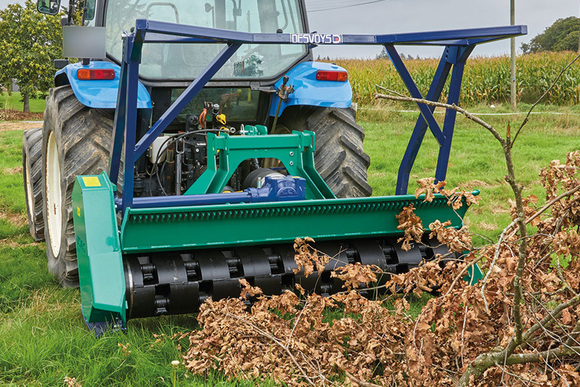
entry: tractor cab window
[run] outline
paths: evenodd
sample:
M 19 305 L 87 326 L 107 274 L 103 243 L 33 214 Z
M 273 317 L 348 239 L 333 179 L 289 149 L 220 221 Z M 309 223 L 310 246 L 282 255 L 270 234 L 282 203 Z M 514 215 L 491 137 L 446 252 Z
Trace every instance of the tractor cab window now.
M 90 21 L 94 20 L 96 7 L 96 0 L 86 0 L 84 4 L 85 9 L 84 18 L 85 21 Z
M 171 0 L 167 1 L 149 0 L 109 0 L 107 4 L 106 18 L 107 36 L 107 53 L 120 61 L 122 54 L 122 34 L 135 26 L 135 20 L 140 18 L 175 23 L 255 33 L 295 33 L 304 32 L 304 26 L 297 0 Z M 225 45 L 219 44 L 179 44 L 149 43 L 144 45 L 140 73 L 143 78 L 154 80 L 192 80 L 208 65 Z M 242 46 L 217 74 L 215 78 L 222 79 L 251 79 L 275 77 L 284 71 L 306 54 L 306 48 L 301 45 L 255 45 Z

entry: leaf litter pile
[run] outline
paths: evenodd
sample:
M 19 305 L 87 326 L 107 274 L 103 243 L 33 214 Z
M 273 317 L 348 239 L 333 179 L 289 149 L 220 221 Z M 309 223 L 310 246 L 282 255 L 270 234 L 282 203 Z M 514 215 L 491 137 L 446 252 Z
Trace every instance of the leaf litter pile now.
M 472 250 L 460 260 L 451 260 L 441 257 L 400 275 L 392 275 L 384 286 L 387 291 L 382 297 L 370 300 L 360 295 L 360 289 L 374 286 L 380 273 L 377 267 L 349 265 L 336 270 L 331 275 L 344 280 L 344 292 L 327 297 L 306 292 L 298 286 L 296 293 L 288 291 L 278 296 L 264 296 L 261 290 L 241 279 L 241 297 L 216 301 L 208 300 L 202 305 L 198 318 L 201 329 L 170 338 L 183 344 L 183 364 L 192 374 L 203 375 L 217 370 L 227 376 L 242 379 L 266 379 L 289 385 L 428 386 L 442 385 L 512 386 L 580 386 L 580 261 L 580 151 L 568 154 L 566 162 L 554 161 L 539 174 L 546 193 L 546 206 L 537 208 L 537 197 L 525 197 L 525 218 L 529 229 L 522 270 L 518 272 L 520 237 L 515 221 L 505 228 L 497 243 L 473 250 L 468 229 L 449 229 L 445 219 L 429 225 L 429 236 L 448 246 L 451 251 Z M 315 250 L 308 239 L 295 241 L 297 266 L 308 275 L 321 270 L 332 258 Z M 417 194 L 424 193 L 427 200 L 432 200 L 434 192 L 446 195 L 451 206 L 477 202 L 469 193 L 447 190 L 443 183 L 433 184 L 433 179 L 423 179 Z M 411 207 L 406 207 L 398 217 L 400 227 L 405 233 L 401 240 L 407 247 L 421 242 L 423 226 Z M 421 296 L 425 291 L 433 294 L 417 317 L 411 317 L 408 299 L 411 295 Z M 472 286 L 462 279 L 473 263 L 479 263 L 485 278 Z M 519 309 L 514 308 L 514 284 L 516 280 L 523 290 Z M 515 220 L 518 211 L 511 211 Z M 248 299 L 254 300 L 248 308 Z

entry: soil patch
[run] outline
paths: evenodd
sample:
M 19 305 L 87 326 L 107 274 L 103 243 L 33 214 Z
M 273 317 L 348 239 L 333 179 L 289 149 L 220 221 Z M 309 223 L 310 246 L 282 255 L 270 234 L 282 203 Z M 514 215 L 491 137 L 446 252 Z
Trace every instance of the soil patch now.
M 4 122 L 0 121 L 0 132 L 5 131 L 7 131 L 24 130 L 33 128 L 42 127 L 42 121 L 26 122 Z
M 17 167 L 9 168 L 3 168 L 3 174 L 11 175 L 14 174 L 18 174 L 22 173 L 22 169 L 23 170 L 21 166 Z
M 43 113 L 25 113 L 15 110 L 8 109 L 0 110 L 0 120 L 5 121 L 34 121 L 43 120 Z
M 6 212 L 0 212 L 0 219 L 1 219 L 5 220 L 14 225 L 18 227 L 22 227 L 28 223 L 27 217 L 24 215 L 20 213 Z

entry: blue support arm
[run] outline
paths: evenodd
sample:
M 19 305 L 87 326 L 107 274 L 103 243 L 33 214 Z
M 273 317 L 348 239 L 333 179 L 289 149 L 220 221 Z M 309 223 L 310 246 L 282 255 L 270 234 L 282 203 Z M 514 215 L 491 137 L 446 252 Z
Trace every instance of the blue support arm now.
M 423 98 L 396 50 L 394 45 L 409 45 L 444 46 L 444 52 L 426 99 L 436 101 L 440 98 L 442 90 L 451 72 L 448 104 L 458 104 L 465 62 L 477 44 L 527 34 L 527 26 L 513 26 L 396 34 L 370 35 L 348 35 L 309 33 L 290 34 L 278 33 L 249 33 L 138 19 L 134 32 L 124 38 L 124 47 L 117 106 L 114 124 L 114 135 L 109 168 L 109 176 L 113 184 L 117 183 L 124 144 L 124 163 L 122 197 L 117 203 L 117 209 L 122 211 L 133 205 L 134 163 L 226 62 L 242 44 L 282 44 L 333 45 L 337 44 L 384 45 L 411 95 L 416 98 Z M 143 43 L 155 42 L 174 43 L 219 43 L 227 45 L 188 88 L 152 126 L 145 135 L 136 142 L 137 116 L 137 97 L 138 73 Z M 447 111 L 442 130 L 433 115 L 433 108 L 419 103 L 420 114 L 399 170 L 396 194 L 406 194 L 411 169 L 428 127 L 436 138 L 440 148 L 435 179 L 444 180 L 446 174 L 456 115 L 455 111 Z M 156 205 L 162 205 L 166 199 L 156 198 Z

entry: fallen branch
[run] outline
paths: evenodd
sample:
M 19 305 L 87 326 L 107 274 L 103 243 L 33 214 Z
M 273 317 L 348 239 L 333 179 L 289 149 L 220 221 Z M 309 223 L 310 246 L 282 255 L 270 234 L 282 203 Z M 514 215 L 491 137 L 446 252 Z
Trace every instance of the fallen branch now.
M 480 355 L 469 365 L 456 385 L 458 387 L 464 387 L 468 386 L 472 376 L 476 378 L 480 376 L 489 368 L 493 366 L 503 364 L 508 365 L 529 363 L 547 359 L 549 360 L 564 354 L 571 355 L 575 353 L 580 347 L 561 347 L 557 349 L 537 353 L 525 354 L 513 354 L 513 351 L 522 344 L 529 342 L 538 330 L 552 325 L 565 309 L 578 305 L 580 302 L 580 296 L 577 296 L 559 305 L 539 322 L 535 324 L 531 327 L 523 334 L 522 341 L 519 343 L 517 337 L 512 339 L 506 348 L 500 351 L 490 352 Z
M 353 382 L 363 387 L 382 387 L 378 385 L 373 383 L 362 381 L 358 379 L 351 374 L 347 371 L 345 371 L 346 376 Z
M 284 350 L 288 355 L 291 359 L 294 364 L 298 369 L 302 375 L 311 385 L 315 386 L 315 384 L 300 365 L 287 346 L 283 345 L 276 337 L 266 332 L 261 329 L 240 316 L 230 313 L 228 313 L 229 316 L 234 318 L 248 325 L 257 332 L 264 337 L 268 338 Z

